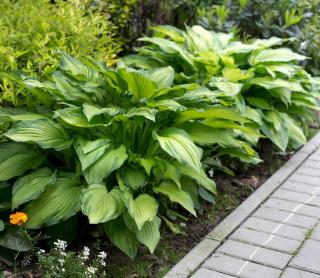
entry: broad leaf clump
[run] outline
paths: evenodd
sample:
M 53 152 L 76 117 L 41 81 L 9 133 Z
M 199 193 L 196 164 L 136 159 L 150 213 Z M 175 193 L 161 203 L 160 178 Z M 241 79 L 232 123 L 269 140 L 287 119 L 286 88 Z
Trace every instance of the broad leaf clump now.
M 194 216 L 199 205 L 199 196 L 207 200 L 216 194 L 216 185 L 206 174 L 201 160 L 212 156 L 232 155 L 248 162 L 258 162 L 257 154 L 250 145 L 260 137 L 254 118 L 222 105 L 215 92 L 194 83 L 173 85 L 174 71 L 171 66 L 140 71 L 124 67 L 110 69 L 88 58 L 81 61 L 62 53 L 60 68 L 43 81 L 12 72 L 3 73 L 10 80 L 27 91 L 33 107 L 27 111 L 20 108 L 0 107 L 0 121 L 2 128 L 0 150 L 0 182 L 4 182 L 6 188 L 12 186 L 12 197 L 11 208 L 23 211 L 28 215 L 27 229 L 34 229 L 50 226 L 66 220 L 80 212 L 86 216 L 91 224 L 101 224 L 110 240 L 132 258 L 136 255 L 139 242 L 144 244 L 153 252 L 160 238 L 161 218 L 173 229 L 177 229 L 166 217 L 167 208 L 176 209 L 170 202 L 178 204 Z
M 234 40 L 233 35 L 209 31 L 199 26 L 187 27 L 185 31 L 169 26 L 158 26 L 153 28 L 154 32 L 153 37 L 146 37 L 139 39 L 147 44 L 142 47 L 138 48 L 138 54 L 125 57 L 122 61 L 126 64 L 138 68 L 147 69 L 157 67 L 172 66 L 175 70 L 175 84 L 182 84 L 186 82 L 194 82 L 208 87 L 207 94 L 217 99 L 220 104 L 244 114 L 259 125 L 261 132 L 273 142 L 280 150 L 285 151 L 288 146 L 296 148 L 306 143 L 307 126 L 313 119 L 312 110 L 319 110 L 319 84 L 297 63 L 308 58 L 296 53 L 282 45 L 288 40 L 273 37 L 265 40 L 257 39 L 246 43 Z

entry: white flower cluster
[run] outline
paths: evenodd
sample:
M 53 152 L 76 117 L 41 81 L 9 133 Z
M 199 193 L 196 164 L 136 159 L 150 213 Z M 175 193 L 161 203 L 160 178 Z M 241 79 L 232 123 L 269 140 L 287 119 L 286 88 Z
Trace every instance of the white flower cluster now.
M 98 258 L 99 258 L 99 262 L 101 265 L 101 266 L 105 267 L 106 265 L 105 259 L 107 258 L 107 253 L 103 251 L 99 253 Z
M 55 243 L 54 241 L 54 246 L 55 244 L 56 248 L 62 250 L 60 251 L 65 251 L 67 246 L 67 242 L 62 240 L 60 240 L 58 239 Z
M 85 246 L 83 251 L 82 252 L 80 256 L 80 259 L 83 261 L 87 261 L 89 258 L 90 254 L 90 250 L 89 248 Z

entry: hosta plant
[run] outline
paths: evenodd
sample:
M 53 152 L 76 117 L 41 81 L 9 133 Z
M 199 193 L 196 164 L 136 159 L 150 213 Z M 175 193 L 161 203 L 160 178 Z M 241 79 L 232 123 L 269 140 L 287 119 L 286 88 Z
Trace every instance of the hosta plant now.
M 259 125 L 261 130 L 280 150 L 285 151 L 288 145 L 298 147 L 306 142 L 305 134 L 307 123 L 313 120 L 312 109 L 319 110 L 319 96 L 318 83 L 300 66 L 296 62 L 307 59 L 307 57 L 295 53 L 288 48 L 281 46 L 286 40 L 273 37 L 266 40 L 252 40 L 249 44 L 234 40 L 232 34 L 216 33 L 205 29 L 199 26 L 187 27 L 185 31 L 169 26 L 158 26 L 153 28 L 154 36 L 140 39 L 148 44 L 138 49 L 138 54 L 125 57 L 123 63 L 138 68 L 148 69 L 154 67 L 172 66 L 176 70 L 175 83 L 194 82 L 208 87 L 211 95 L 216 97 L 222 105 L 236 108 L 249 117 Z
M 217 156 L 230 154 L 249 161 L 258 161 L 256 154 L 248 142 L 259 135 L 253 121 L 233 110 L 220 105 L 210 91 L 195 84 L 172 85 L 175 71 L 170 67 L 139 71 L 128 68 L 109 69 L 89 58 L 81 62 L 63 53 L 60 68 L 45 80 L 41 81 L 13 72 L 1 73 L 29 91 L 34 109 L 28 111 L 16 108 L 0 107 L 0 119 L 3 126 L 0 148 L 0 181 L 12 187 L 11 210 L 19 209 L 28 215 L 28 220 L 25 224 L 26 228 L 33 229 L 50 226 L 68 219 L 80 211 L 87 216 L 91 224 L 101 224 L 110 240 L 132 258 L 136 255 L 139 242 L 147 246 L 152 253 L 160 238 L 159 230 L 162 218 L 174 228 L 167 217 L 167 209 L 176 209 L 171 203 L 176 203 L 195 216 L 200 203 L 199 198 L 211 199 L 216 192 L 215 182 L 207 177 L 201 161 L 204 150 Z

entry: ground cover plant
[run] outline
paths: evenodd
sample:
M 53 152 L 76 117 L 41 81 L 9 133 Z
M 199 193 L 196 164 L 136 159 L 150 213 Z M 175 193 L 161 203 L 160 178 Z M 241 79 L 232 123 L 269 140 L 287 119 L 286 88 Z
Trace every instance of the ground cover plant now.
M 59 62 L 59 56 L 56 50 L 61 49 L 75 56 L 89 55 L 99 60 L 112 64 L 121 48 L 124 41 L 114 39 L 118 29 L 97 7 L 93 6 L 94 1 L 88 0 L 83 1 L 73 0 L 69 1 L 29 0 L 19 0 L 17 1 L 5 0 L 0 2 L 0 24 L 1 28 L 0 39 L 0 69 L 17 69 L 22 70 L 30 74 L 45 74 L 54 70 Z M 23 97 L 24 92 L 12 87 L 5 78 L 1 83 L 0 103 L 6 102 L 11 105 L 24 105 L 28 104 L 27 100 Z
M 136 256 L 139 242 L 145 245 L 153 252 L 160 238 L 159 228 L 162 220 L 174 231 L 180 231 L 178 227 L 168 219 L 167 213 L 174 213 L 175 208 L 171 203 L 177 203 L 195 217 L 201 199 L 212 201 L 216 192 L 215 182 L 207 176 L 202 161 L 208 165 L 217 163 L 214 158 L 230 153 L 238 158 L 254 163 L 260 161 L 246 136 L 259 136 L 254 122 L 241 114 L 212 101 L 212 96 L 195 101 L 204 88 L 194 83 L 172 86 L 174 73 L 171 67 L 139 71 L 128 68 L 109 69 L 89 58 L 81 62 L 63 53 L 60 68 L 43 81 L 14 72 L 3 72 L 2 74 L 28 91 L 34 105 L 32 111 L 19 108 L 0 107 L 0 118 L 3 128 L 1 139 L 0 181 L 3 190 L 9 191 L 2 208 L 22 211 L 29 217 L 23 226 L 27 229 L 36 229 L 53 225 L 65 221 L 81 211 L 89 220 L 89 224 L 100 224 L 111 241 L 130 257 Z M 226 127 L 211 125 L 213 120 L 226 122 Z
M 298 54 L 283 45 L 287 40 L 274 37 L 269 39 L 258 39 L 245 43 L 234 39 L 232 34 L 220 33 L 209 31 L 200 26 L 187 27 L 185 31 L 169 26 L 159 26 L 153 28 L 154 36 L 141 38 L 146 45 L 137 49 L 138 54 L 126 56 L 123 60 L 125 64 L 141 68 L 149 68 L 167 66 L 171 66 L 176 70 L 175 83 L 194 82 L 208 87 L 206 94 L 214 95 L 224 106 L 237 108 L 241 112 L 251 116 L 252 120 L 256 122 L 265 136 L 269 138 L 280 150 L 285 151 L 288 146 L 296 148 L 305 143 L 308 123 L 314 121 L 312 110 L 319 110 L 319 98 L 318 83 L 296 62 L 306 60 L 305 56 Z M 223 125 L 223 123 L 214 123 L 214 125 Z

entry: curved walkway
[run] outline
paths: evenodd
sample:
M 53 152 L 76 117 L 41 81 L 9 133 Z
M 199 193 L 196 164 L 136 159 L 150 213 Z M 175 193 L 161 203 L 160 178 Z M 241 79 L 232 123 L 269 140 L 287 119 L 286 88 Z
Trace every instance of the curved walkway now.
M 320 134 L 318 134 L 279 170 L 218 226 L 167 274 L 166 277 L 221 278 L 241 277 L 252 278 L 320 278 L 320 152 L 319 148 L 320 142 Z

